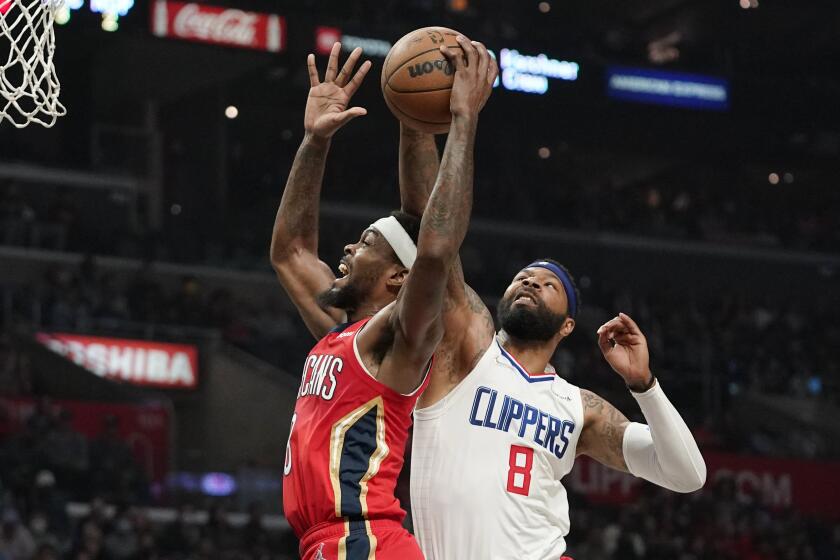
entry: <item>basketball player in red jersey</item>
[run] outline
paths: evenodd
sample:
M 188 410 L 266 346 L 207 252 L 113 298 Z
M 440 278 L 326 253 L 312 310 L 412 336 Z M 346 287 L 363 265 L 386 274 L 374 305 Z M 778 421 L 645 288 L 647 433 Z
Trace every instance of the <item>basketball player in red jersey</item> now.
M 391 216 L 378 220 L 363 232 L 358 242 L 346 246 L 338 280 L 317 254 L 319 197 L 326 155 L 334 132 L 353 118 L 366 114 L 364 109 L 347 105 L 371 66 L 367 61 L 353 74 L 362 51 L 356 48 L 340 71 L 338 65 L 339 43 L 333 46 L 323 83 L 319 79 L 312 54 L 307 58 L 311 86 L 304 119 L 306 133 L 291 170 L 275 222 L 270 254 L 277 276 L 318 341 L 305 362 L 284 465 L 284 513 L 301 541 L 300 550 L 303 559 L 423 559 L 417 543 L 400 525 L 405 515 L 394 495 L 415 402 L 426 385 L 432 354 L 443 333 L 442 310 L 447 276 L 467 229 L 472 202 L 473 150 L 479 112 L 489 97 L 498 69 L 484 46 L 459 37 L 464 57 L 442 51 L 456 70 L 450 105 L 453 120 L 436 180 L 414 242 L 409 221 Z

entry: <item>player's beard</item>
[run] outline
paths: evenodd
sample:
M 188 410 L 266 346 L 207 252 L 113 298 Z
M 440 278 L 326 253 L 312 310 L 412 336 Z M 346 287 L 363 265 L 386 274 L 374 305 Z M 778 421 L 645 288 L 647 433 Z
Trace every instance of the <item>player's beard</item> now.
M 333 287 L 322 293 L 317 296 L 317 302 L 322 309 L 335 308 L 343 310 L 349 315 L 358 309 L 361 298 L 358 290 L 351 282 L 342 287 Z
M 543 301 L 537 300 L 535 307 L 519 306 L 512 305 L 515 298 L 511 297 L 500 300 L 497 309 L 497 313 L 501 326 L 505 332 L 515 338 L 523 341 L 544 342 L 549 341 L 561 328 L 566 318 L 566 314 L 555 314 L 550 311 Z
M 348 316 L 353 314 L 371 294 L 378 278 L 381 269 L 375 267 L 363 269 L 359 268 L 349 276 L 346 283 L 340 287 L 334 285 L 328 290 L 318 295 L 317 301 L 323 310 L 329 307 L 340 309 L 346 312 Z

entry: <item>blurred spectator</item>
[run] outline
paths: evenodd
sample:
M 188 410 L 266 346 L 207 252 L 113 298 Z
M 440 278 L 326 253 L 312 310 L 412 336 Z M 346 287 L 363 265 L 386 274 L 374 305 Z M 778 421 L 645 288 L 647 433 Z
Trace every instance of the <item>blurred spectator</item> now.
M 0 243 L 11 245 L 24 245 L 28 244 L 32 224 L 36 218 L 35 211 L 24 198 L 17 183 L 9 183 L 4 188 L 0 188 Z
M 6 509 L 2 514 L 2 533 L 0 533 L 0 554 L 4 555 L 8 560 L 29 560 L 35 552 L 36 544 L 30 532 L 21 522 L 20 516 L 16 510 L 12 509 Z
M 137 491 L 138 477 L 137 469 L 129 447 L 121 438 L 119 434 L 119 419 L 114 416 L 107 416 L 103 423 L 103 429 L 100 435 L 91 443 L 90 450 L 91 463 L 93 467 L 93 485 L 96 491 L 107 498 L 118 500 L 125 495 L 131 496 Z
M 76 488 L 83 484 L 83 476 L 89 469 L 88 442 L 84 436 L 74 431 L 72 427 L 72 414 L 66 410 L 62 410 L 58 415 L 57 427 L 45 437 L 43 443 L 44 453 L 48 465 L 64 486 Z

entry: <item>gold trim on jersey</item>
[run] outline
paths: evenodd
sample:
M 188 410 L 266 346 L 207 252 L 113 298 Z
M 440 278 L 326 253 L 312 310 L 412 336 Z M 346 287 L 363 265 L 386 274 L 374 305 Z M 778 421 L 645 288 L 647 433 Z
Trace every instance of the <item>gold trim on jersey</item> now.
M 339 475 L 341 458 L 346 432 L 352 427 L 373 408 L 377 408 L 376 421 L 376 447 L 369 459 L 368 469 L 359 482 L 360 488 L 360 498 L 362 515 L 365 521 L 365 528 L 370 544 L 370 552 L 367 560 L 375 560 L 375 552 L 377 544 L 377 539 L 372 533 L 368 516 L 367 496 L 368 490 L 368 481 L 377 474 L 382 463 L 389 453 L 385 435 L 385 417 L 384 403 L 382 396 L 378 396 L 352 411 L 336 422 L 331 429 L 330 444 L 330 477 L 333 488 L 335 511 L 337 517 L 341 517 L 341 488 Z M 340 539 L 338 548 L 339 560 L 346 560 L 346 541 L 350 531 L 349 520 L 345 519 L 345 535 Z

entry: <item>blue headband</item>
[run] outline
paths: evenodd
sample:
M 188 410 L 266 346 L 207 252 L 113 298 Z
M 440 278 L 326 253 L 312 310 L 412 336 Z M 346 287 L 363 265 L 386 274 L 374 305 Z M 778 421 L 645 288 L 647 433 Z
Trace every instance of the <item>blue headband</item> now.
M 567 273 L 560 267 L 550 262 L 539 260 L 528 265 L 526 268 L 540 267 L 548 270 L 557 276 L 563 285 L 567 296 L 569 316 L 575 318 L 577 311 L 577 302 L 575 289 L 571 279 Z

